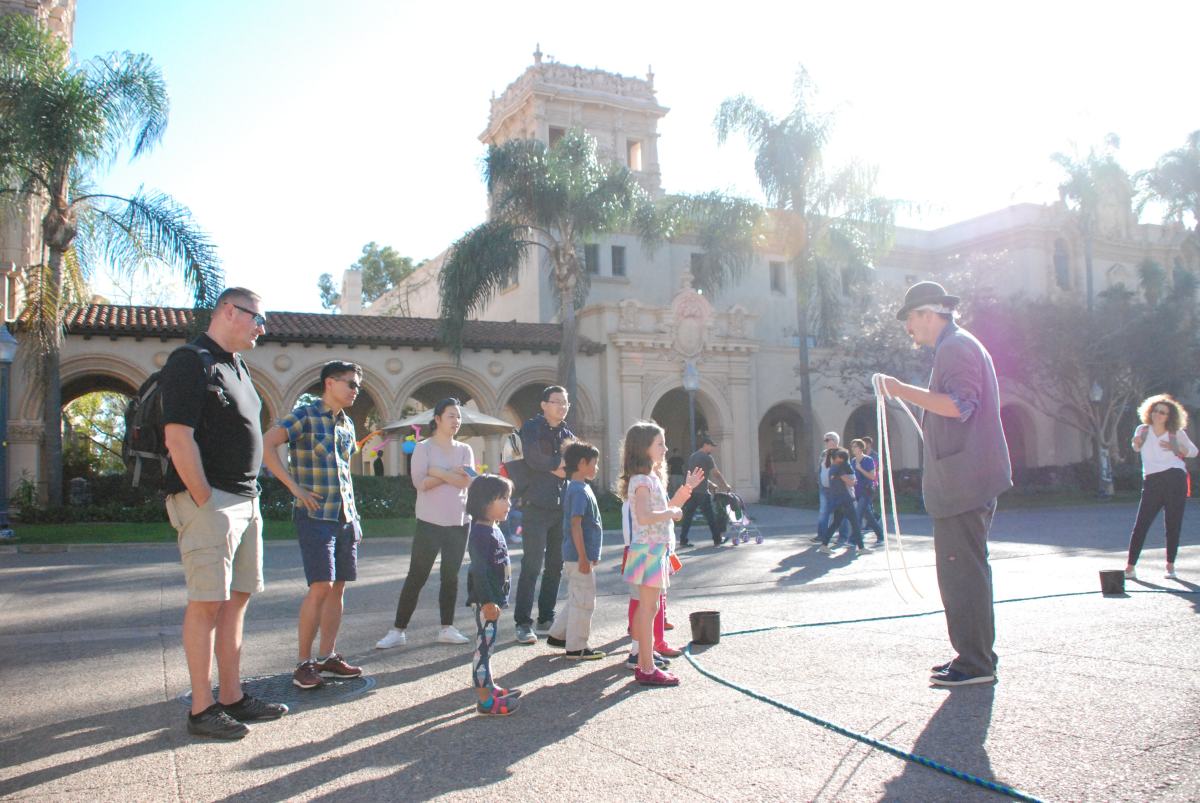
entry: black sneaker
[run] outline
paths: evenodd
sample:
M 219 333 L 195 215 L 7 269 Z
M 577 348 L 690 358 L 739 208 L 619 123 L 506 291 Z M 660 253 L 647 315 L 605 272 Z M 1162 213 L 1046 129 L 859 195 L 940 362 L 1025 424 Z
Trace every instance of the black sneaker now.
M 222 706 L 226 713 L 234 719 L 240 722 L 251 722 L 275 720 L 280 718 L 290 710 L 286 704 L 265 702 L 244 692 L 242 699 L 236 703 Z
M 677 545 L 678 548 L 690 548 L 694 546 L 687 540 L 680 540 Z
M 575 660 L 585 661 L 602 659 L 607 656 L 605 652 L 589 648 L 575 651 L 568 651 L 564 654 L 568 659 Z
M 556 648 L 566 648 L 566 643 L 565 639 L 561 639 L 551 636 L 547 636 L 545 640 L 548 646 Z
M 930 679 L 931 684 L 939 686 L 955 686 L 994 683 L 996 679 L 994 674 L 984 674 L 972 676 L 954 669 L 948 669 L 932 675 Z
M 242 738 L 248 733 L 249 728 L 229 715 L 220 703 L 215 703 L 197 715 L 189 713 L 187 724 L 188 733 L 194 736 L 226 740 L 237 740 Z

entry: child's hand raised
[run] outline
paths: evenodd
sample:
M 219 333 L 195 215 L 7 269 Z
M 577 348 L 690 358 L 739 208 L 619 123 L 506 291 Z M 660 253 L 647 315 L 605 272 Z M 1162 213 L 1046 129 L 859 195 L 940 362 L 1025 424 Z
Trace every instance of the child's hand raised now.
M 697 487 L 700 483 L 704 481 L 705 473 L 702 468 L 696 468 L 687 474 L 685 481 L 685 485 L 688 487 L 689 491 Z

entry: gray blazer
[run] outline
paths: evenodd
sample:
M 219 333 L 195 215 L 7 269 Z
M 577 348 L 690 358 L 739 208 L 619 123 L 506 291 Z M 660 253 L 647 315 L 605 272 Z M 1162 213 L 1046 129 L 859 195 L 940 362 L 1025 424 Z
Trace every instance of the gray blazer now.
M 981 343 L 967 331 L 950 322 L 937 341 L 929 391 L 951 395 L 962 414 L 959 418 L 949 418 L 925 411 L 922 425 L 925 452 L 922 486 L 925 507 L 933 518 L 946 518 L 982 507 L 1012 486 L 1010 458 L 1001 423 L 998 384 L 992 359 Z

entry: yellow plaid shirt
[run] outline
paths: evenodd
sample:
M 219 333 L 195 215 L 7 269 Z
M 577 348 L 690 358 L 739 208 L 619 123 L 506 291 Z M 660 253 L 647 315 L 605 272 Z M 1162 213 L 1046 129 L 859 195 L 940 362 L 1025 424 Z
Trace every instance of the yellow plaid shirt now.
M 297 408 L 279 421 L 279 425 L 288 435 L 289 453 L 292 475 L 301 486 L 320 495 L 323 499 L 320 509 L 309 514 L 312 518 L 335 521 L 340 520 L 344 508 L 346 521 L 352 521 L 357 519 L 350 465 L 350 459 L 357 449 L 354 422 L 342 411 L 335 417 L 331 409 L 321 400 L 312 404 Z M 303 508 L 298 499 L 296 505 Z

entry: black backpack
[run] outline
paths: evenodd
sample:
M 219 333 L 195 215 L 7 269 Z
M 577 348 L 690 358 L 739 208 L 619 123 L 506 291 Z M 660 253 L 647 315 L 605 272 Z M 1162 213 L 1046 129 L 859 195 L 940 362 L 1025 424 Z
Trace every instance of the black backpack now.
M 166 476 L 170 460 L 165 442 L 163 415 L 163 402 L 160 383 L 161 370 L 151 374 L 128 403 L 125 410 L 125 432 L 122 452 L 128 472 L 132 473 L 131 484 L 136 488 L 141 481 L 145 470 L 147 476 L 156 472 L 158 481 Z M 224 404 L 228 404 L 223 388 L 214 383 L 215 371 L 215 358 L 208 350 L 194 344 L 188 343 L 176 350 L 188 349 L 199 355 L 204 365 L 208 381 L 207 389 L 215 392 Z

